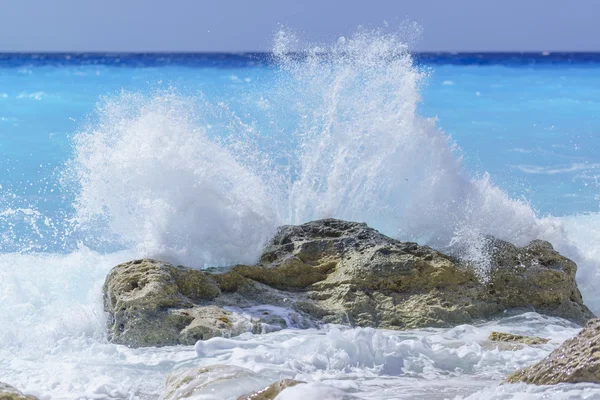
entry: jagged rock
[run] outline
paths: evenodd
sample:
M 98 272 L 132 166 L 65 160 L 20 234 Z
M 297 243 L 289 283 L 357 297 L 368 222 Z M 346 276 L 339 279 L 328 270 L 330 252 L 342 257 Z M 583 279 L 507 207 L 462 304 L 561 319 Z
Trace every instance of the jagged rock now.
M 583 323 L 594 315 L 584 305 L 575 281 L 576 264 L 554 251 L 548 242 L 536 241 L 521 249 L 500 240 L 490 239 L 491 269 L 489 281 L 483 285 L 472 269 L 433 249 L 413 243 L 404 243 L 385 236 L 364 224 L 330 219 L 311 222 L 303 225 L 282 227 L 263 254 L 258 266 L 233 268 L 242 275 L 279 289 L 291 291 L 303 290 L 308 300 L 297 304 L 298 308 L 319 319 L 328 322 L 396 329 L 431 327 L 445 327 L 490 317 L 507 309 L 523 308 L 534 309 L 539 312 L 559 316 Z
M 169 376 L 166 383 L 166 388 L 159 400 L 175 400 L 182 399 L 194 396 L 211 395 L 218 393 L 226 397 L 235 397 L 264 386 L 266 384 L 264 378 L 260 378 L 256 373 L 251 370 L 245 368 L 229 365 L 213 365 L 205 367 L 181 369 L 173 371 Z
M 287 297 L 257 283 L 244 278 L 237 273 L 213 274 L 149 259 L 142 259 L 121 264 L 112 269 L 104 284 L 104 305 L 108 312 L 109 340 L 114 343 L 126 344 L 132 347 L 175 345 L 180 344 L 192 345 L 197 341 L 217 337 L 231 337 L 246 332 L 263 333 L 286 328 L 288 323 L 303 327 L 312 326 L 307 319 L 290 310 L 281 311 L 288 319 L 281 318 L 268 307 L 255 307 L 262 301 L 254 302 L 254 298 L 268 299 L 270 304 L 286 305 Z
M 508 309 L 527 309 L 583 323 L 594 316 L 584 304 L 575 281 L 576 265 L 555 251 L 549 243 L 537 240 L 522 249 L 497 239 L 489 239 L 490 269 L 488 281 L 482 283 L 471 266 L 425 246 L 394 240 L 361 223 L 327 219 L 296 226 L 282 226 L 255 266 L 236 265 L 225 273 L 209 273 L 147 259 L 121 264 L 112 270 L 105 283 L 105 308 L 109 314 L 109 337 L 111 341 L 136 346 L 186 344 L 216 336 L 232 336 L 245 331 L 262 332 L 280 329 L 290 325 L 309 327 L 321 322 L 396 329 L 452 326 L 492 317 Z M 271 305 L 270 311 L 259 311 L 265 305 Z
M 595 319 L 588 322 L 584 329 L 575 337 L 565 342 L 547 357 L 535 365 L 520 370 L 508 377 L 506 381 L 510 383 L 522 382 L 540 385 L 551 385 L 564 382 L 569 383 L 579 383 L 583 382 L 600 383 L 600 319 Z
M 38 398 L 34 396 L 30 395 L 25 395 L 21 392 L 12 386 L 4 383 L 0 382 L 0 400 L 38 400 Z
M 532 345 L 536 345 L 548 343 L 550 339 L 543 338 L 534 336 L 528 336 L 518 335 L 500 332 L 493 332 L 489 335 L 488 340 L 492 341 L 505 342 L 518 343 Z
M 265 388 L 250 394 L 239 397 L 238 400 L 273 400 L 284 390 L 289 387 L 292 387 L 305 382 L 295 380 L 291 379 L 284 379 L 274 383 Z
M 589 309 L 585 306 L 575 278 L 577 267 L 575 263 L 554 250 L 550 243 L 542 240 L 534 240 L 527 246 L 519 248 L 509 243 L 495 239 L 489 239 L 489 246 L 492 256 L 491 278 L 488 287 L 488 299 L 497 302 L 507 309 L 529 307 L 540 313 L 569 319 L 581 325 L 594 316 Z

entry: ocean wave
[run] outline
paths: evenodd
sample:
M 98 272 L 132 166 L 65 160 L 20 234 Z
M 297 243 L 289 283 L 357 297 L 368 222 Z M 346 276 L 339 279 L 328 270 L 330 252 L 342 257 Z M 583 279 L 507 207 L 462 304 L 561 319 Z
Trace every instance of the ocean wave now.
M 573 164 L 560 167 L 552 166 L 521 165 L 513 165 L 512 167 L 517 169 L 524 173 L 531 174 L 543 174 L 550 175 L 568 173 L 580 171 L 587 171 L 594 170 L 600 168 L 600 163 L 571 163 Z
M 364 221 L 391 236 L 418 241 L 482 260 L 478 238 L 488 234 L 522 245 L 535 238 L 547 238 L 563 249 L 570 245 L 556 220 L 538 218 L 528 204 L 510 199 L 506 193 L 494 186 L 488 175 L 472 179 L 462 166 L 460 150 L 435 124 L 417 113 L 420 86 L 426 75 L 415 66 L 405 46 L 396 36 L 374 31 L 361 31 L 328 47 L 310 46 L 302 48 L 302 57 L 295 56 L 300 42 L 287 32 L 279 34 L 274 56 L 279 67 L 277 78 L 267 88 L 260 88 L 261 104 L 270 104 L 269 109 L 250 107 L 252 103 L 226 104 L 202 96 L 195 99 L 164 91 L 149 97 L 128 93 L 106 100 L 98 109 L 99 122 L 76 136 L 71 171 L 75 177 L 77 218 L 86 227 L 103 225 L 128 246 L 144 250 L 149 255 L 160 256 L 198 267 L 206 263 L 247 262 L 257 258 L 265 241 L 278 225 L 328 217 Z
M 19 94 L 18 94 L 16 98 L 19 99 L 32 99 L 38 101 L 42 100 L 43 98 L 47 97 L 47 93 L 43 92 L 38 92 L 28 93 L 24 92 Z

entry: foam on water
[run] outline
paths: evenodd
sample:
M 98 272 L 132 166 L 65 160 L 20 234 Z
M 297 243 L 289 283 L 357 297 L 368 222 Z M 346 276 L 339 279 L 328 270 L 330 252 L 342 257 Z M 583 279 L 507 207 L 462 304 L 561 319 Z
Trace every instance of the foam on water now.
M 525 201 L 512 199 L 485 174 L 471 175 L 463 168 L 460 148 L 430 120 L 419 115 L 420 87 L 428 75 L 415 66 L 400 38 L 377 31 L 363 31 L 330 45 L 304 47 L 288 32 L 279 33 L 275 49 L 275 80 L 253 79 L 237 98 L 226 102 L 209 94 L 183 95 L 172 89 L 156 91 L 152 96 L 126 92 L 102 100 L 90 121 L 73 139 L 73 156 L 61 176 L 68 193 L 74 193 L 73 212 L 60 219 L 47 217 L 31 203 L 19 202 L 14 190 L 0 187 L 2 244 L 13 253 L 0 253 L 0 375 L 4 380 L 45 399 L 157 399 L 167 374 L 174 368 L 224 363 L 251 369 L 267 382 L 286 377 L 310 382 L 305 386 L 286 390 L 279 398 L 292 399 L 312 397 L 377 399 L 392 398 L 549 398 L 600 397 L 597 386 L 538 388 L 497 384 L 509 373 L 541 358 L 579 329 L 568 322 L 531 313 L 478 326 L 460 326 L 453 329 L 400 332 L 330 326 L 323 329 L 294 330 L 205 341 L 193 348 L 132 349 L 107 343 L 101 295 L 102 283 L 111 266 L 134 257 L 153 256 L 197 267 L 254 262 L 278 225 L 328 217 L 363 221 L 389 235 L 450 251 L 475 262 L 486 275 L 488 234 L 522 245 L 535 238 L 550 240 L 559 251 L 579 262 L 578 280 L 588 306 L 600 313 L 596 286 L 599 281 L 597 215 L 563 218 L 539 217 Z M 505 350 L 484 341 L 492 330 L 550 337 L 550 344 Z M 35 253 L 51 242 L 65 243 L 66 254 Z M 237 385 L 232 384 L 226 397 L 237 398 Z M 35 240 L 21 233 L 26 224 Z

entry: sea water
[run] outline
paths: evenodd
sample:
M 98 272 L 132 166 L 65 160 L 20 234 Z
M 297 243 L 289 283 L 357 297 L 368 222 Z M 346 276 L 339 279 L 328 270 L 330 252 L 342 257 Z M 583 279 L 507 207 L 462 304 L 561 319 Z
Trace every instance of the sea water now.
M 174 368 L 226 364 L 248 368 L 259 374 L 261 386 L 285 377 L 310 383 L 285 391 L 279 398 L 440 399 L 479 399 L 600 398 L 600 387 L 586 384 L 537 387 L 498 384 L 507 374 L 541 359 L 580 328 L 567 321 L 531 313 L 511 315 L 481 325 L 405 332 L 331 326 L 318 330 L 295 330 L 211 340 L 192 346 L 134 349 L 107 343 L 102 298 L 102 282 L 112 266 L 135 257 L 151 256 L 199 268 L 255 261 L 278 225 L 328 217 L 363 221 L 391 236 L 426 244 L 473 261 L 483 278 L 486 272 L 485 234 L 523 245 L 535 238 L 545 239 L 579 264 L 578 281 L 588 307 L 600 313 L 597 291 L 600 251 L 598 167 L 600 80 L 600 56 L 593 54 L 410 54 L 400 37 L 376 31 L 361 31 L 332 44 L 303 45 L 289 32 L 278 33 L 273 53 L 224 55 L 72 54 L 0 54 L 0 379 L 43 399 L 158 399 L 169 371 Z M 549 337 L 549 345 L 508 348 L 484 340 L 492 330 Z M 238 398 L 248 388 L 235 379 L 228 386 L 208 385 L 197 397 L 208 399 Z

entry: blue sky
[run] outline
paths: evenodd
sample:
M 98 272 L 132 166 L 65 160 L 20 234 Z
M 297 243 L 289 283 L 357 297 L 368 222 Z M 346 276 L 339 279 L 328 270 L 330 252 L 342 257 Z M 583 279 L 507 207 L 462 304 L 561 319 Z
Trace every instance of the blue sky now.
M 274 32 L 282 23 L 308 41 L 326 41 L 351 32 L 359 25 L 371 27 L 382 26 L 385 20 L 394 28 L 407 19 L 421 25 L 422 31 L 412 49 L 430 51 L 600 51 L 600 0 L 394 0 L 209 0 L 0 0 L 2 20 L 0 24 L 0 51 L 238 51 L 269 50 Z

